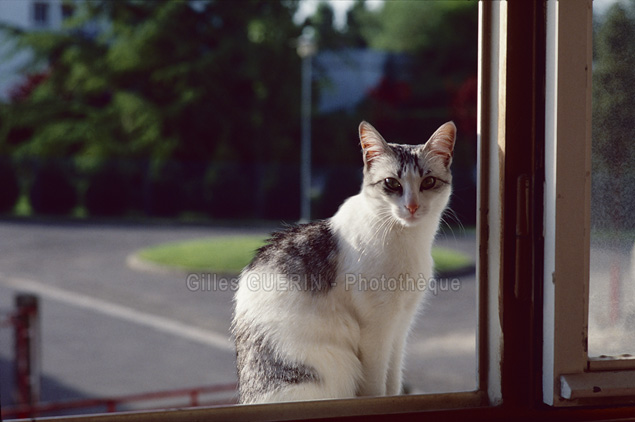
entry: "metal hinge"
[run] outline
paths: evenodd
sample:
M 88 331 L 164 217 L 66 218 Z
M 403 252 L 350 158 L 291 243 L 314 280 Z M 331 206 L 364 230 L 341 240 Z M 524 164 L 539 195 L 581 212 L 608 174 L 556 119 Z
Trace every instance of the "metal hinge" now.
M 514 293 L 516 300 L 523 296 L 529 286 L 524 286 L 529 279 L 527 272 L 530 271 L 532 249 L 530 243 L 531 239 L 530 232 L 530 193 L 531 185 L 529 175 L 523 174 L 518 177 L 517 182 L 516 221 L 516 232 L 515 257 L 516 261 L 515 270 L 515 278 Z

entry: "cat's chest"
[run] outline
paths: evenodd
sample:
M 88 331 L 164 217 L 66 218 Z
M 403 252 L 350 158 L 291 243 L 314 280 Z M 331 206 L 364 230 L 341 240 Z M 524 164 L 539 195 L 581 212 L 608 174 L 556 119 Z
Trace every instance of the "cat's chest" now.
M 346 273 L 345 278 L 346 293 L 354 307 L 362 325 L 375 324 L 377 319 L 382 320 L 388 319 L 396 321 L 409 321 L 428 291 L 428 272 L 420 263 L 414 262 L 405 263 L 400 259 L 388 259 L 384 257 L 360 261 L 360 266 L 355 273 Z
M 427 278 L 432 275 L 433 265 L 430 252 L 430 247 L 424 242 L 420 242 L 416 240 L 408 239 L 408 241 L 397 239 L 389 243 L 387 242 L 379 245 L 375 244 L 362 248 L 355 248 L 349 249 L 348 253 L 352 255 L 347 261 L 355 263 L 353 266 L 360 272 L 371 276 L 389 278 L 387 279 L 412 278 Z
M 410 308 L 417 305 L 427 289 L 428 280 L 432 274 L 432 260 L 429 253 L 423 251 L 389 250 L 383 250 L 373 254 L 359 254 L 354 250 L 350 250 L 351 256 L 345 261 L 349 264 L 341 268 L 346 288 L 353 296 L 355 302 L 362 307 L 381 307 Z

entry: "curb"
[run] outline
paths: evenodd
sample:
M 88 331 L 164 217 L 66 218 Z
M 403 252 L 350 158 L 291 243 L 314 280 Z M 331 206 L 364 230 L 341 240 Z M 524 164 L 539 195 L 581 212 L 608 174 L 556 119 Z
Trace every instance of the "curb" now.
M 138 271 L 164 275 L 181 276 L 187 275 L 196 272 L 181 268 L 158 264 L 141 258 L 137 253 L 131 253 L 126 258 L 126 263 L 129 268 Z

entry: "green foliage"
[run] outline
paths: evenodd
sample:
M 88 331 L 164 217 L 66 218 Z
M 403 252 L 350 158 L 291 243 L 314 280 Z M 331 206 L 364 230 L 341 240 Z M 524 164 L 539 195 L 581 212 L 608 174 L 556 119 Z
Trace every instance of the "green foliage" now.
M 225 219 L 238 218 L 243 218 L 252 216 L 255 208 L 255 197 L 257 193 L 253 187 L 253 180 L 257 180 L 252 168 L 235 164 L 223 163 L 216 163 L 211 166 L 208 171 L 208 178 L 205 191 L 208 197 L 208 206 L 209 212 L 213 217 Z
M 398 53 L 409 53 L 413 59 L 414 77 L 413 96 L 418 97 L 417 109 L 427 105 L 439 106 L 447 103 L 450 96 L 447 89 L 456 89 L 469 78 L 476 75 L 478 18 L 478 3 L 474 1 L 387 1 L 383 8 L 364 18 L 366 23 L 362 32 L 371 48 Z
M 45 69 L 46 78 L 26 95 L 6 110 L 6 121 L 9 125 L 0 132 L 0 147 L 21 156 L 95 158 L 99 159 L 148 157 L 156 161 L 169 159 L 208 159 L 238 157 L 247 162 L 279 159 L 288 154 L 279 145 L 290 145 L 297 129 L 298 111 L 299 59 L 290 44 L 300 33 L 291 20 L 297 5 L 293 2 L 273 2 L 261 0 L 213 2 L 102 0 L 80 3 L 77 15 L 62 32 L 42 31 L 16 34 L 20 46 L 26 46 L 35 53 L 31 68 L 34 73 Z M 28 130 L 26 136 L 16 136 Z
M 119 216 L 124 214 L 128 209 L 130 205 L 130 182 L 121 169 L 113 165 L 105 165 L 93 174 L 89 179 L 88 186 L 84 197 L 85 206 L 89 214 L 93 216 Z
M 362 183 L 360 169 L 343 167 L 337 168 L 330 168 L 326 175 L 323 193 L 315 207 L 315 218 L 328 218 L 333 215 L 347 198 L 358 193 Z
M 12 211 L 16 204 L 20 194 L 20 189 L 18 180 L 15 169 L 8 159 L 0 159 L 0 213 Z
M 309 25 L 315 30 L 315 40 L 319 50 L 336 50 L 344 48 L 366 48 L 368 45 L 362 33 L 362 31 L 375 16 L 368 11 L 365 0 L 356 0 L 352 7 L 347 11 L 345 28 L 335 28 L 335 13 L 331 4 L 325 1 L 320 1 L 314 14 L 305 21 L 303 25 Z
M 266 219 L 277 220 L 297 221 L 300 217 L 300 196 L 301 192 L 300 183 L 300 170 L 299 166 L 287 166 L 278 167 L 270 167 L 265 175 L 264 192 L 264 206 L 263 215 Z
M 77 4 L 76 13 L 61 31 L 13 32 L 16 45 L 34 51 L 29 82 L 19 89 L 11 104 L 0 105 L 0 153 L 24 161 L 31 157 L 68 159 L 77 165 L 88 189 L 84 198 L 91 214 L 102 212 L 99 196 L 111 197 L 113 188 L 99 170 L 112 161 L 141 163 L 131 200 L 140 202 L 132 205 L 155 215 L 177 215 L 181 210 L 209 211 L 218 217 L 263 216 L 278 219 L 294 219 L 299 215 L 300 61 L 294 45 L 303 28 L 292 22 L 298 1 L 243 0 L 239 1 L 93 0 Z M 442 121 L 452 119 L 452 97 L 468 77 L 476 74 L 476 2 L 389 1 L 379 10 L 368 10 L 365 0 L 357 0 L 349 11 L 345 28 L 333 28 L 333 11 L 330 5 L 322 2 L 309 23 L 315 27 L 320 50 L 371 47 L 410 55 L 409 75 L 402 79 L 401 62 L 388 66 L 386 80 L 356 111 L 313 116 L 313 165 L 322 168 L 337 166 L 360 169 L 360 155 L 355 131 L 360 119 L 369 119 L 398 142 L 421 143 L 420 132 L 431 133 Z M 326 213 L 357 181 L 341 186 L 334 177 L 316 211 Z M 169 162 L 199 163 L 198 175 L 161 173 Z M 476 162 L 457 151 L 454 162 Z M 458 148 L 464 148 L 467 131 L 460 127 L 462 140 Z M 235 169 L 221 168 L 227 163 L 236 163 Z M 406 93 L 393 102 L 395 91 Z M 209 165 L 208 178 L 203 177 Z
M 55 162 L 47 162 L 40 167 L 36 175 L 30 191 L 30 203 L 35 213 L 47 215 L 68 215 L 78 204 L 78 194 L 69 174 L 69 170 Z
M 443 56 L 467 54 L 466 60 L 473 58 L 473 53 L 470 48 L 459 51 L 454 50 L 463 47 L 468 43 L 474 41 L 475 29 L 477 25 L 476 13 L 477 2 L 459 1 L 388 1 L 377 14 L 373 25 L 367 25 L 363 33 L 372 48 L 383 50 L 414 53 L 433 50 Z
M 599 27 L 595 39 L 595 59 L 593 78 L 593 153 L 597 156 L 594 160 L 597 170 L 615 170 L 618 166 L 622 172 L 628 170 L 635 159 L 635 149 L 631 146 L 635 137 L 635 127 L 633 123 L 633 114 L 635 110 L 635 86 L 633 82 L 635 75 L 635 3 L 629 12 L 621 3 L 616 3 L 608 11 L 603 24 Z
M 183 172 L 182 167 L 172 162 L 171 165 L 165 164 L 157 168 L 148 182 L 146 189 L 145 208 L 146 214 L 155 217 L 174 218 L 185 209 L 185 196 L 182 188 Z
M 635 75 L 635 1 L 627 5 L 623 3 L 615 3 L 607 12 L 600 24 L 595 27 L 594 45 L 592 150 L 593 182 L 592 220 L 595 227 L 610 228 L 618 230 L 633 229 L 635 225 L 632 216 L 635 211 L 635 204 L 632 200 L 635 194 L 635 172 L 632 167 L 635 160 L 635 127 L 632 122 L 635 111 L 635 86 L 633 82 Z
M 368 47 L 368 43 L 363 33 L 366 28 L 377 28 L 377 21 L 376 16 L 367 9 L 366 2 L 365 0 L 356 0 L 352 7 L 347 13 L 346 20 L 346 29 L 345 34 L 347 46 L 361 48 Z

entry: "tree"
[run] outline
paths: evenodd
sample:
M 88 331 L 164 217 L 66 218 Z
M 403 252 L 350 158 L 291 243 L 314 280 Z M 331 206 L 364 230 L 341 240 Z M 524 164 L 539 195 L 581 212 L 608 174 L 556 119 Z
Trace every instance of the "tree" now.
M 357 48 L 364 48 L 368 46 L 368 44 L 364 36 L 363 31 L 365 27 L 375 26 L 374 20 L 376 16 L 368 10 L 366 0 L 356 0 L 352 7 L 347 11 L 346 20 L 346 27 L 344 32 L 348 45 Z
M 351 48 L 364 48 L 368 45 L 361 33 L 361 28 L 366 25 L 370 16 L 374 16 L 367 10 L 365 0 L 356 0 L 352 7 L 347 11 L 346 18 L 346 24 L 344 28 L 337 28 L 335 24 L 335 13 L 331 4 L 323 0 L 318 3 L 315 13 L 306 19 L 303 26 L 311 25 L 315 32 L 315 40 L 320 50 L 337 50 Z
M 360 30 L 371 48 L 394 53 L 387 63 L 382 82 L 372 93 L 368 106 L 368 113 L 380 119 L 388 120 L 381 127 L 392 125 L 389 130 L 399 135 L 407 142 L 417 142 L 409 134 L 401 132 L 408 127 L 424 125 L 420 131 L 432 131 L 445 120 L 454 119 L 459 123 L 462 142 L 457 145 L 455 164 L 464 165 L 475 162 L 475 149 L 461 158 L 466 138 L 475 142 L 475 120 L 476 98 L 467 94 L 472 93 L 469 88 L 474 85 L 477 69 L 477 54 L 478 10 L 476 2 L 462 1 L 386 1 L 382 8 L 361 16 L 364 23 Z
M 21 45 L 34 51 L 33 69 L 39 71 L 45 66 L 47 77 L 5 110 L 5 120 L 10 125 L 1 134 L 0 142 L 19 155 L 78 157 L 98 161 L 110 158 L 138 158 L 192 160 L 226 159 L 246 162 L 287 160 L 294 155 L 298 116 L 299 61 L 290 43 L 300 34 L 292 19 L 297 2 L 272 2 L 264 0 L 233 2 L 198 1 L 194 2 L 160 0 L 148 2 L 130 0 L 112 1 L 101 0 L 81 3 L 76 15 L 62 32 L 43 31 L 18 34 Z
M 382 50 L 415 53 L 434 50 L 440 54 L 439 61 L 447 61 L 449 56 L 468 62 L 475 58 L 471 47 L 460 51 L 454 51 L 454 49 L 467 46 L 473 39 L 474 32 L 477 27 L 476 2 L 460 1 L 390 1 L 385 3 L 383 7 L 376 12 L 378 17 L 374 21 L 372 26 L 368 25 L 364 31 L 364 35 L 371 47 Z
M 431 133 L 444 121 L 453 120 L 458 124 L 460 140 L 454 152 L 453 169 L 453 182 L 456 194 L 451 206 L 464 224 L 474 224 L 476 217 L 475 211 L 476 189 L 474 177 L 476 162 L 476 122 L 478 3 L 473 1 L 388 1 L 382 8 L 370 13 L 372 17 L 366 16 L 361 32 L 372 48 L 395 53 L 387 62 L 382 83 L 375 89 L 366 105 L 368 116 L 384 130 L 406 143 L 420 143 L 427 139 L 421 139 L 421 133 Z

